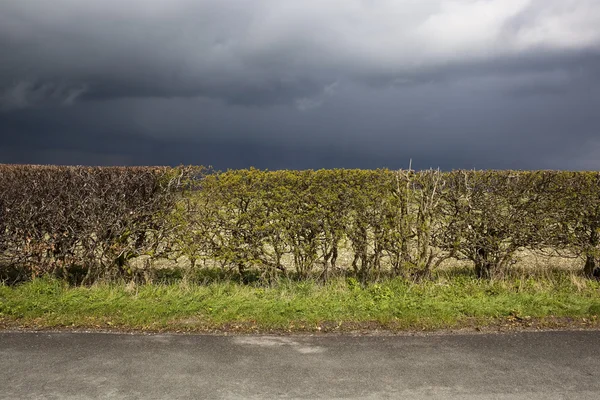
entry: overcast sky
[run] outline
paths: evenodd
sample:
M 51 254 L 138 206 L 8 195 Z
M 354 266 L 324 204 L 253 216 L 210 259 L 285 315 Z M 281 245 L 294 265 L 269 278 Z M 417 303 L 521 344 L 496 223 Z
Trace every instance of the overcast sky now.
M 411 158 L 415 168 L 600 169 L 600 0 L 79 0 L 1 0 L 0 5 L 0 163 L 36 163 L 110 165 L 202 164 L 222 169 L 254 166 L 261 168 L 406 168 Z

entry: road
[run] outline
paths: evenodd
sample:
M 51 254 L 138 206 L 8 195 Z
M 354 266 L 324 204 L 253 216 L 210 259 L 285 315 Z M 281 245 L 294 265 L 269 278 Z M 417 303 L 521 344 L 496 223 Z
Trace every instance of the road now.
M 406 336 L 244 336 L 103 334 L 99 333 L 0 333 L 0 399 L 382 399 L 390 398 L 493 399 L 600 399 L 600 331 L 527 333 Z

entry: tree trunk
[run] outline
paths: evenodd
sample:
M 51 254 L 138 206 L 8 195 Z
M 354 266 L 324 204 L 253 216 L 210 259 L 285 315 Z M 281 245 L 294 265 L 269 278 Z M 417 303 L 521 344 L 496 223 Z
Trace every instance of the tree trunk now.
M 332 270 L 335 272 L 337 259 L 338 257 L 338 252 L 337 243 L 333 248 L 332 250 L 331 265 Z
M 592 249 L 592 254 L 587 254 L 586 258 L 586 262 L 584 266 L 584 272 L 585 276 L 589 277 L 593 277 L 600 272 L 597 266 L 596 259 L 594 254 L 598 246 L 599 239 L 597 231 L 595 227 L 592 227 L 590 236 L 589 240 L 589 244 Z
M 476 252 L 476 256 L 474 261 L 475 263 L 475 271 L 478 278 L 490 278 L 491 276 L 492 263 L 488 260 L 488 256 L 487 251 L 483 248 L 478 248 Z
M 584 266 L 584 272 L 585 276 L 590 277 L 590 278 L 594 276 L 594 272 L 597 271 L 595 257 L 592 255 L 587 255 L 586 260 L 586 262 Z
M 491 277 L 491 264 L 488 262 L 483 261 L 479 261 L 475 263 L 475 271 L 478 278 L 482 278 L 487 279 Z

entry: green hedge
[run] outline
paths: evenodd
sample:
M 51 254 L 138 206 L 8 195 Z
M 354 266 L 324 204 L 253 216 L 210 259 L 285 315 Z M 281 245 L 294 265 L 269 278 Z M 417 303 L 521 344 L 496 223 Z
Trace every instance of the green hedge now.
M 188 253 L 193 259 L 208 258 L 219 260 L 225 265 L 237 267 L 241 273 L 249 267 L 258 267 L 266 277 L 292 272 L 301 278 L 317 272 L 325 279 L 335 269 L 341 243 L 346 241 L 352 251 L 352 271 L 363 280 L 381 272 L 383 259 L 393 275 L 426 276 L 445 259 L 454 258 L 473 261 L 478 276 L 485 277 L 503 273 L 512 262 L 517 251 L 524 248 L 534 250 L 545 248 L 566 249 L 587 259 L 585 273 L 591 276 L 597 269 L 600 204 L 600 176 L 597 172 L 515 171 L 402 171 L 376 170 L 262 171 L 251 169 L 209 175 L 203 180 L 202 190 L 192 193 L 188 203 L 179 211 L 184 223 L 177 235 L 191 246 Z M 281 260 L 287 256 L 292 258 L 293 271 Z

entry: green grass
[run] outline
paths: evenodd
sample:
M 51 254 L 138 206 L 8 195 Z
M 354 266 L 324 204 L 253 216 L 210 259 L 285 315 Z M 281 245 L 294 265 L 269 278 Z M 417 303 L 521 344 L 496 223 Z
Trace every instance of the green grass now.
M 340 278 L 325 285 L 309 282 L 282 281 L 270 287 L 261 287 L 228 282 L 200 285 L 181 282 L 169 284 L 97 284 L 91 287 L 71 287 L 57 280 L 41 279 L 15 286 L 0 286 L 0 324 L 5 327 L 54 328 L 67 327 L 136 330 L 208 331 L 213 330 L 248 331 L 294 331 L 372 329 L 404 330 L 473 327 L 502 324 L 518 321 L 570 320 L 597 321 L 600 313 L 600 284 L 567 274 L 547 278 L 486 281 L 464 276 L 440 277 L 433 281 L 414 283 L 397 279 L 362 287 L 356 280 Z

